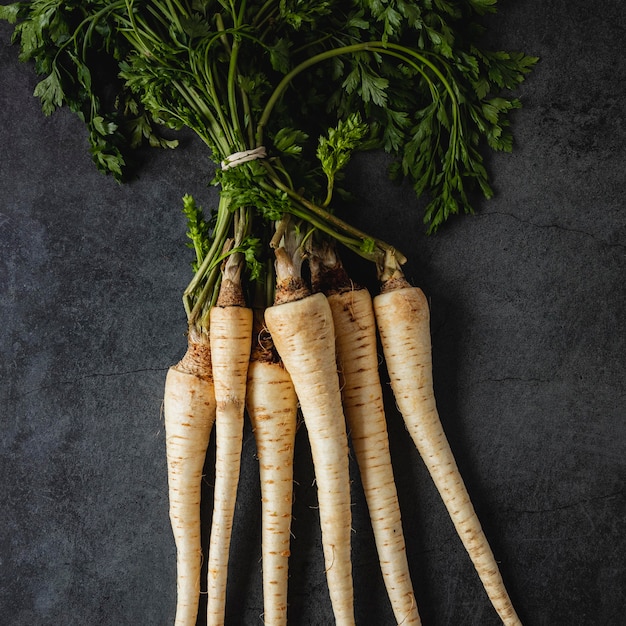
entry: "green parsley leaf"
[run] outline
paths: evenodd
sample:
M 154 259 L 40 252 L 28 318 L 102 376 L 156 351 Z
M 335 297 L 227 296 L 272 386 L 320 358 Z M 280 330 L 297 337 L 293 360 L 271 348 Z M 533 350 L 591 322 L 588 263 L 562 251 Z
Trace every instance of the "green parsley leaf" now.
M 64 94 L 58 72 L 55 68 L 50 74 L 36 85 L 33 95 L 41 100 L 42 110 L 45 115 L 50 115 L 59 107 L 63 104 Z

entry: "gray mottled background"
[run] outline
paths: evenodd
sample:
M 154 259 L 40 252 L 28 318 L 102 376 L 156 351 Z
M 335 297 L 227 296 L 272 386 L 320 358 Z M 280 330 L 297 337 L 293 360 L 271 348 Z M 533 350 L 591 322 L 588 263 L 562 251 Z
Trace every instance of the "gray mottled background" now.
M 622 1 L 502 0 L 492 36 L 495 45 L 539 55 L 542 61 L 520 91 L 525 108 L 515 114 L 515 153 L 489 157 L 496 199 L 481 203 L 476 216 L 456 219 L 432 240 L 423 236 L 419 206 L 409 189 L 388 184 L 381 155 L 359 158 L 349 170 L 353 188 L 362 197 L 357 222 L 409 253 L 408 274 L 431 297 L 436 387 L 442 420 L 516 606 L 526 626 L 623 625 L 626 608 L 625 482 L 626 478 L 625 372 L 626 170 L 626 11 Z M 166 368 L 183 353 L 185 322 L 180 295 L 191 274 L 179 198 L 189 192 L 208 208 L 215 201 L 214 191 L 205 188 L 211 169 L 202 145 L 190 137 L 177 152 L 151 152 L 137 181 L 123 187 L 95 172 L 80 122 L 64 111 L 45 119 L 32 95 L 36 79 L 31 67 L 18 63 L 7 24 L 1 24 L 0 43 L 0 623 L 10 626 L 66 625 L 157 626 L 172 624 L 175 601 L 174 545 L 169 529 L 161 400 Z M 390 431 L 413 577 L 425 626 L 487 626 L 498 623 L 436 493 L 389 400 Z M 300 432 L 291 585 L 292 624 L 332 624 L 320 549 L 314 491 L 306 441 Z M 229 595 L 229 624 L 261 624 L 259 501 L 254 441 L 247 428 Z M 354 569 L 358 623 L 363 625 L 392 624 L 358 481 L 354 482 Z

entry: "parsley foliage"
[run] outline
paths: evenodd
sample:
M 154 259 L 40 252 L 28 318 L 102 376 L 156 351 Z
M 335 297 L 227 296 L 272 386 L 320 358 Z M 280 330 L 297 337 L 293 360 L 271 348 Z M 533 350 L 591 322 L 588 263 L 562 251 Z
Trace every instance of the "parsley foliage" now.
M 362 256 L 378 261 L 385 245 L 334 216 L 333 201 L 337 179 L 355 151 L 380 148 L 396 157 L 391 175 L 408 179 L 418 197 L 425 196 L 424 219 L 428 232 L 434 232 L 454 214 L 474 211 L 469 199 L 476 188 L 487 198 L 493 195 L 483 157 L 485 149 L 511 151 L 513 144 L 510 113 L 522 105 L 513 93 L 538 60 L 521 52 L 490 50 L 482 44 L 485 27 L 479 18 L 497 10 L 497 0 L 322 0 L 233 0 L 227 3 L 220 0 L 36 0 L 0 6 L 0 18 L 12 23 L 21 61 L 32 62 L 41 79 L 34 92 L 47 116 L 63 105 L 75 112 L 88 127 L 89 149 L 97 167 L 123 181 L 135 151 L 143 145 L 174 148 L 177 140 L 165 138 L 162 129 L 192 128 L 206 144 L 216 164 L 233 153 L 265 145 L 268 157 L 215 174 L 223 197 L 216 222 L 220 236 L 207 249 L 207 226 L 191 199 L 183 201 L 198 270 L 207 254 L 215 254 L 234 223 L 236 212 L 244 209 L 257 228 L 272 230 L 272 223 L 289 214 L 334 237 Z M 258 275 L 263 237 L 251 232 L 242 251 L 250 271 Z

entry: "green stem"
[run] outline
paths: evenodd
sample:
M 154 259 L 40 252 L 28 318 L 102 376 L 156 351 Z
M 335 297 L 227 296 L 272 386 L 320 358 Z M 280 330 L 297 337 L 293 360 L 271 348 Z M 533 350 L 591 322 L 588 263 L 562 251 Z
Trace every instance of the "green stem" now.
M 341 243 L 360 256 L 370 261 L 378 263 L 386 251 L 394 248 L 390 244 L 373 237 L 335 216 L 304 197 L 299 193 L 283 183 L 275 174 L 270 164 L 266 161 L 262 161 L 262 165 L 268 171 L 268 178 L 275 187 L 289 196 L 292 201 L 290 211 L 292 215 L 309 223 Z M 375 247 L 374 251 L 369 251 L 362 245 L 371 241 Z M 398 256 L 406 262 L 406 257 L 397 251 Z
M 459 104 L 455 93 L 452 87 L 446 78 L 436 65 L 430 61 L 424 56 L 409 48 L 395 44 L 386 44 L 392 49 L 383 51 L 388 55 L 401 59 L 423 75 L 429 86 L 434 101 L 439 103 L 438 94 L 432 82 L 419 65 L 408 57 L 412 57 L 428 66 L 438 78 L 448 94 L 451 100 L 452 125 L 452 129 L 450 133 L 450 147 L 453 155 L 456 155 L 459 136 Z M 396 49 L 398 52 L 391 51 Z
M 169 17 L 174 21 L 179 32 L 184 32 L 183 28 L 178 17 L 178 12 L 181 14 L 186 16 L 186 12 L 182 6 L 177 1 L 176 3 L 178 11 L 172 6 L 171 0 L 166 0 L 166 4 L 168 9 Z
M 266 0 L 262 6 L 258 9 L 251 23 L 254 28 L 258 30 L 258 29 L 262 24 L 264 20 L 270 19 L 276 8 L 276 4 L 275 0 Z M 268 16 L 263 15 L 268 11 L 270 12 Z
M 154 48 L 162 41 L 162 37 L 151 29 L 144 20 L 138 20 L 133 8 L 133 1 L 126 0 L 126 8 L 127 18 L 120 18 L 120 21 L 127 22 L 129 26 L 125 33 L 126 37 L 139 53 L 147 57 L 158 60 L 161 65 L 166 65 L 165 62 L 154 54 Z M 129 33 L 133 33 L 135 44 L 129 39 Z M 151 41 L 153 45 L 149 45 L 145 43 L 145 39 Z M 159 17 L 155 15 L 155 17 L 161 21 Z M 142 23 L 140 28 L 139 21 Z
M 189 320 L 195 320 L 198 316 L 200 311 L 206 304 L 208 295 L 212 287 L 216 285 L 215 276 L 212 271 L 219 266 L 221 253 L 231 228 L 233 217 L 228 205 L 228 201 L 220 196 L 217 212 L 216 224 L 212 235 L 213 241 L 210 248 L 192 279 L 183 293 L 183 303 Z
M 88 45 L 88 41 L 98 20 L 105 15 L 124 5 L 124 1 L 121 2 L 111 3 L 93 15 L 89 15 L 82 20 L 74 30 L 71 36 L 66 41 L 59 45 L 52 62 L 56 66 L 58 57 L 66 48 L 72 44 L 76 47 L 78 34 L 87 24 L 88 26 L 82 47 L 83 51 L 83 61 L 86 57 L 86 52 Z
M 327 192 L 326 197 L 322 205 L 322 208 L 327 208 L 330 204 L 332 199 L 334 188 L 334 177 L 329 177 L 327 184 Z
M 406 62 L 423 75 L 430 85 L 431 81 L 416 61 L 429 68 L 441 82 L 451 98 L 453 105 L 453 119 L 456 125 L 458 110 L 458 103 L 454 91 L 443 74 L 431 60 L 416 51 L 401 45 L 382 41 L 370 41 L 334 48 L 315 55 L 303 61 L 286 74 L 278 84 L 268 100 L 259 120 L 257 127 L 256 141 L 258 146 L 262 145 L 264 129 L 268 122 L 274 107 L 286 89 L 296 76 L 314 65 L 338 56 L 367 51 L 377 52 L 398 58 Z
M 221 279 L 221 274 L 219 262 L 215 262 L 210 268 L 206 275 L 206 279 L 201 290 L 198 293 L 194 307 L 189 309 L 189 304 L 183 297 L 189 325 L 198 325 L 201 327 L 208 327 L 206 320 L 208 320 L 208 313 L 210 309 L 215 303 L 218 296 Z
M 183 84 L 179 81 L 173 81 L 172 84 L 186 100 L 193 110 L 199 112 L 207 121 L 209 125 L 211 137 L 225 156 L 229 152 L 228 138 L 226 134 L 228 126 L 223 126 L 218 122 L 210 108 L 207 105 L 197 94 L 196 90 L 191 86 Z
M 232 127 L 229 150 L 222 156 L 226 157 L 235 146 L 240 147 L 238 141 L 241 135 L 236 100 L 234 96 L 234 92 L 236 81 L 236 69 L 238 43 L 234 38 L 231 46 L 226 35 L 228 31 L 225 26 L 222 16 L 218 13 L 215 18 L 220 40 L 222 41 L 225 50 L 229 57 L 229 63 L 226 87 L 226 91 Z M 212 94 L 215 100 L 219 116 L 223 127 L 229 126 L 223 113 L 216 91 L 214 81 L 210 81 L 211 85 Z
M 238 104 L 236 96 L 237 88 L 237 62 L 240 46 L 239 40 L 235 37 L 232 43 L 229 66 L 227 86 L 229 109 L 235 136 L 240 143 L 243 139 L 243 134 L 241 128 L 238 111 Z

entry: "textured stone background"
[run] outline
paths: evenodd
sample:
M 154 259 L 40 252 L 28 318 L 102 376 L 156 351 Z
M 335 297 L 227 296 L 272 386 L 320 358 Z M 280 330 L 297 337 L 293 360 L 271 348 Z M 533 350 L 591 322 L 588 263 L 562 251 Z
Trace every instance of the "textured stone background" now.
M 388 184 L 381 155 L 357 159 L 350 171 L 354 189 L 363 196 L 358 222 L 409 253 L 408 276 L 431 297 L 436 387 L 442 420 L 520 615 L 527 626 L 623 624 L 626 607 L 626 427 L 625 423 L 626 127 L 625 9 L 622 1 L 502 0 L 492 36 L 495 44 L 539 55 L 543 59 L 520 92 L 525 108 L 515 115 L 515 153 L 488 159 L 497 198 L 480 204 L 477 216 L 457 219 L 431 240 L 422 235 L 419 206 L 408 189 Z M 174 605 L 174 548 L 168 523 L 163 429 L 160 412 L 165 371 L 183 353 L 185 321 L 179 296 L 190 275 L 179 198 L 188 191 L 209 207 L 215 198 L 205 187 L 210 167 L 202 146 L 191 137 L 175 152 L 151 153 L 138 181 L 123 187 L 94 171 L 81 124 L 65 111 L 45 119 L 31 94 L 36 81 L 32 68 L 18 63 L 7 25 L 0 28 L 0 622 L 9 626 L 59 625 L 156 626 L 172 624 Z M 487 626 L 498 623 L 390 399 L 390 430 L 413 576 L 425 626 Z M 314 492 L 306 442 L 300 432 L 291 585 L 291 616 L 293 624 L 332 624 L 319 545 Z M 229 624 L 261 624 L 258 491 L 254 441 L 246 430 L 229 603 Z M 354 480 L 354 569 L 359 624 L 391 624 L 359 484 Z

